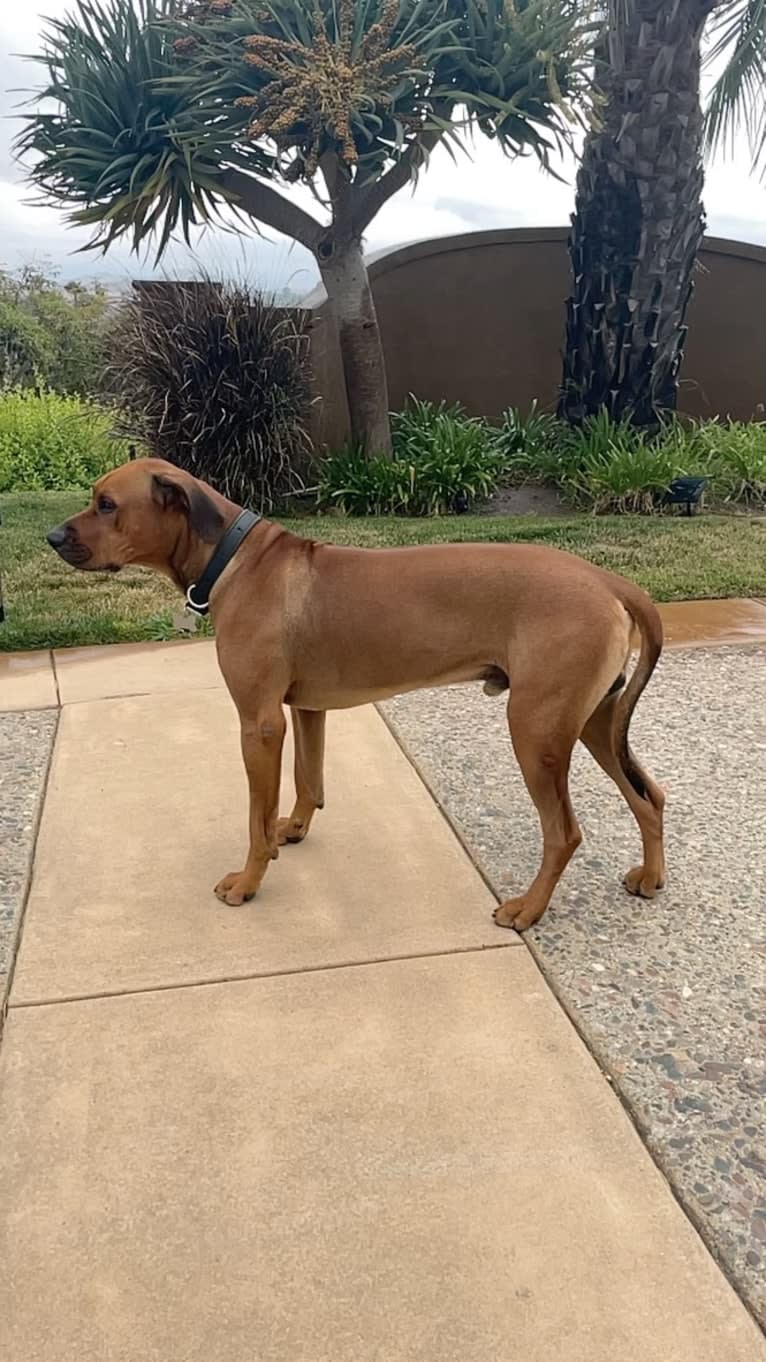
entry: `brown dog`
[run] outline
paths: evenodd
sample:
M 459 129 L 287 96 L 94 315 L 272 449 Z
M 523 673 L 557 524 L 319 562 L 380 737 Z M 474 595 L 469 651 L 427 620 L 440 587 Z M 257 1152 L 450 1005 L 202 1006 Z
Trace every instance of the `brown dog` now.
M 469 544 L 374 550 L 333 547 L 298 537 L 264 519 L 252 529 L 219 578 L 210 599 L 220 667 L 240 715 L 242 748 L 250 789 L 250 844 L 245 868 L 222 879 L 214 892 L 226 903 L 237 906 L 254 896 L 279 845 L 302 840 L 322 802 L 325 713 L 421 688 L 482 679 L 490 695 L 510 688 L 508 717 L 513 747 L 543 828 L 542 866 L 526 893 L 501 905 L 494 914 L 498 925 L 523 930 L 539 919 L 581 838 L 567 789 L 572 749 L 579 738 L 623 794 L 639 825 L 644 861 L 624 879 L 628 891 L 650 899 L 664 883 L 663 793 L 634 758 L 628 743 L 629 718 L 662 652 L 662 625 L 652 601 L 634 585 L 563 552 L 541 546 Z M 82 570 L 115 570 L 139 563 L 167 574 L 183 591 L 197 581 L 240 509 L 196 479 L 164 461 L 146 459 L 121 466 L 96 483 L 91 506 L 47 537 L 65 561 Z M 295 805 L 289 818 L 277 819 L 286 704 L 291 708 L 295 740 Z M 631 679 L 624 684 L 634 625 L 641 635 L 640 655 Z

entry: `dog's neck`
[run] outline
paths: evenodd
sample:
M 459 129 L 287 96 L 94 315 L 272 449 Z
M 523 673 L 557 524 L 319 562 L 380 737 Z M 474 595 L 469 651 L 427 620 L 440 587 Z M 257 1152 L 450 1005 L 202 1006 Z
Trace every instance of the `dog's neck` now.
M 199 580 L 215 550 L 216 544 L 209 545 L 202 542 L 185 527 L 180 534 L 168 563 L 168 571 L 175 584 L 185 593 L 192 584 Z
M 185 594 L 190 587 L 200 581 L 204 572 L 225 534 L 242 512 L 242 508 L 227 502 L 227 512 L 220 532 L 214 543 L 207 543 L 192 531 L 188 524 L 184 525 L 169 560 L 162 565 L 162 569 Z M 286 532 L 282 527 L 263 517 L 248 534 L 246 545 L 242 544 L 236 551 L 235 558 L 246 552 L 251 569 L 258 566 L 260 560 L 277 538 L 283 537 Z
M 185 593 L 189 587 L 199 580 L 226 532 L 242 512 L 242 508 L 217 494 L 216 501 L 223 517 L 220 532 L 213 542 L 208 542 L 196 534 L 188 522 L 183 522 L 172 553 L 167 564 L 167 569 L 175 584 Z

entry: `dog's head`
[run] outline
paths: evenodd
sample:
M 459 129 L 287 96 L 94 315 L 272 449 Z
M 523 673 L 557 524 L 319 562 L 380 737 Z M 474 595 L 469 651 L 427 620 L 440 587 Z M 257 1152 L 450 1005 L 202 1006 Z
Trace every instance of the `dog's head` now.
M 139 564 L 167 571 L 184 531 L 207 543 L 214 543 L 223 532 L 224 516 L 217 502 L 223 500 L 191 475 L 162 460 L 141 459 L 120 466 L 103 477 L 94 485 L 91 503 L 85 510 L 48 533 L 47 540 L 65 562 L 81 570 L 116 572 L 128 564 Z

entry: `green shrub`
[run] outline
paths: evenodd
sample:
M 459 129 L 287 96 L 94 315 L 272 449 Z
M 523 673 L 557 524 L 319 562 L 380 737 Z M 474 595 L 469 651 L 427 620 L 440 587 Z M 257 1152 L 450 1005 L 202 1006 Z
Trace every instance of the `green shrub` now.
M 661 509 L 667 489 L 676 478 L 686 475 L 700 475 L 708 478 L 707 497 L 714 502 L 731 501 L 759 507 L 766 505 L 766 424 L 717 421 L 692 422 L 670 417 L 658 432 L 649 433 L 634 429 L 628 422 L 614 422 L 604 410 L 575 429 L 549 415 L 539 413 L 534 405 L 527 417 L 512 409 L 506 413 L 499 434 L 509 480 L 514 482 L 535 481 L 557 486 L 568 501 L 600 513 L 649 513 Z
M 663 439 L 651 438 L 624 422 L 614 422 L 605 411 L 586 420 L 582 427 L 574 428 L 553 416 L 541 413 L 534 406 L 526 417 L 513 409 L 505 414 L 500 437 L 506 451 L 509 477 L 514 482 L 532 481 L 556 486 L 570 502 L 590 508 L 595 512 L 650 512 L 658 507 L 670 482 L 685 470 L 686 454 L 685 437 L 679 424 L 677 439 L 675 424 Z
M 304 489 L 312 454 L 308 426 L 310 391 L 307 318 L 304 313 L 277 308 L 245 284 L 230 286 L 206 279 L 191 283 L 156 283 L 124 301 L 108 340 L 107 392 L 123 413 L 120 431 L 144 444 L 154 455 L 170 460 L 237 501 L 267 511 Z
M 709 421 L 700 424 L 695 431 L 700 463 L 709 471 L 714 494 L 730 501 L 740 502 L 760 508 L 766 507 L 766 424 L 759 422 L 750 423 Z
M 551 414 L 538 411 L 536 400 L 526 415 L 517 408 L 506 410 L 498 435 L 499 446 L 503 453 L 508 480 L 515 484 L 531 482 L 559 485 L 572 456 L 572 429 Z
M 0 389 L 15 386 L 36 387 L 42 385 L 60 392 L 91 395 L 98 390 L 104 362 L 103 341 L 108 324 L 109 298 L 99 285 L 90 287 L 73 283 L 60 287 L 53 274 L 29 266 L 15 273 L 0 271 Z
M 127 457 L 126 443 L 116 439 L 111 435 L 112 415 L 92 402 L 47 391 L 36 392 L 29 389 L 14 389 L 0 394 L 0 492 L 10 491 L 63 490 L 72 487 L 88 487 L 95 479 Z
M 576 429 L 533 406 L 527 414 L 511 408 L 497 431 L 455 407 L 411 400 L 406 410 L 393 416 L 394 460 L 367 460 L 360 451 L 348 450 L 326 461 L 322 473 L 322 498 L 351 514 L 440 514 L 470 507 L 476 500 L 488 496 L 500 482 L 537 482 L 557 487 L 566 501 L 597 513 L 654 513 L 663 509 L 669 484 L 686 474 L 707 477 L 706 497 L 716 505 L 726 501 L 759 508 L 766 506 L 766 423 L 694 422 L 670 417 L 658 432 L 638 431 L 626 422 L 614 422 L 604 410 Z
M 42 291 L 30 304 L 34 317 L 48 339 L 50 358 L 42 374 L 45 385 L 59 392 L 84 396 L 96 396 L 100 390 L 105 360 L 105 342 L 109 323 L 107 295 L 97 286 L 92 289 L 73 285 L 61 290 Z
M 349 448 L 324 460 L 321 470 L 321 501 L 334 505 L 350 515 L 438 515 L 467 510 L 477 501 L 485 498 L 495 489 L 504 469 L 504 458 L 495 433 L 484 421 L 466 416 L 461 407 L 411 400 L 405 410 L 392 416 L 394 459 L 368 458 L 361 449 Z
M 452 458 L 465 459 L 471 457 L 479 457 L 489 446 L 496 447 L 495 435 L 482 419 L 467 416 L 460 403 L 448 406 L 444 400 L 438 404 L 410 396 L 406 406 L 402 411 L 392 414 L 392 438 L 395 457 L 416 463 L 428 457 L 436 457 L 443 463 Z
M 653 437 L 635 429 L 626 422 L 613 422 L 605 411 L 589 419 L 571 434 L 571 456 L 564 473 L 562 488 L 573 501 L 587 505 L 596 513 L 647 513 L 659 508 L 670 484 L 677 477 L 693 471 L 686 456 L 690 451 L 684 440 L 665 432 Z
M 51 349 L 45 330 L 36 319 L 25 314 L 19 308 L 2 296 L 0 290 L 0 392 L 19 386 L 34 386 L 43 379 L 51 364 Z
M 573 433 L 573 461 L 564 474 L 563 492 L 576 502 L 588 505 L 596 512 L 653 511 L 661 508 L 667 488 L 678 477 L 698 474 L 707 478 L 706 496 L 714 503 L 727 501 L 762 507 L 766 504 L 766 427 L 761 423 L 707 421 L 686 423 L 676 418 L 669 419 L 660 431 L 651 435 L 632 429 L 629 425 L 613 423 L 604 412 Z
M 320 503 L 325 506 L 334 506 L 349 515 L 385 515 L 401 513 L 412 501 L 414 471 L 400 460 L 367 456 L 361 447 L 349 446 L 323 459 L 320 469 Z

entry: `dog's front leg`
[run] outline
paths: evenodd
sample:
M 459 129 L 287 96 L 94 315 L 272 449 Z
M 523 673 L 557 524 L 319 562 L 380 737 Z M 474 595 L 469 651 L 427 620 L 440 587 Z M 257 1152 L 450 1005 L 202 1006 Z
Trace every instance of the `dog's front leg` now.
M 270 861 L 278 856 L 277 829 L 282 750 L 286 725 L 281 703 L 265 706 L 251 717 L 241 716 L 241 744 L 249 785 L 249 852 L 244 870 L 226 875 L 215 888 L 216 897 L 230 906 L 238 906 L 253 897 L 257 891 Z

